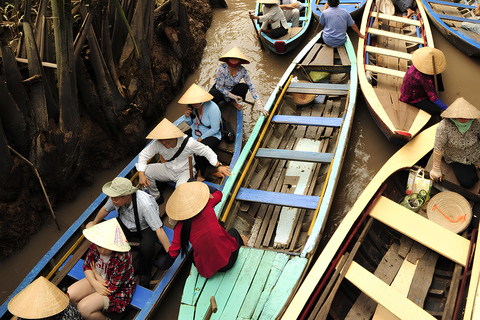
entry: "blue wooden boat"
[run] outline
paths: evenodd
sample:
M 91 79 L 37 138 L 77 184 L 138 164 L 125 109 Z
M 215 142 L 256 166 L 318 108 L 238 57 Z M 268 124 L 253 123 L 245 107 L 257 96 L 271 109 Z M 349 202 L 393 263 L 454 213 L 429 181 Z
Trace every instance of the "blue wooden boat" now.
M 215 298 L 218 310 L 210 319 L 274 319 L 289 302 L 289 298 L 303 279 L 315 251 L 330 209 L 342 166 L 354 115 L 357 87 L 356 59 L 350 39 L 344 46 L 335 49 L 320 43 L 320 32 L 305 47 L 295 58 L 274 90 L 266 104 L 266 108 L 270 113 L 268 118 L 260 117 L 242 152 L 229 180 L 224 188 L 224 197 L 216 208 L 217 215 L 227 228 L 234 227 L 242 234 L 249 238 L 247 245 L 241 248 L 238 259 L 232 269 L 225 272 L 218 272 L 208 279 L 200 276 L 193 265 L 185 284 L 178 319 L 203 319 L 208 312 L 211 296 Z
M 340 0 L 339 7 L 347 10 L 355 21 L 360 18 L 366 4 L 366 0 Z M 323 11 L 324 7 L 328 0 L 316 0 L 314 5 L 313 12 L 314 16 L 318 19 Z
M 9 300 L 39 276 L 44 276 L 58 286 L 64 288 L 71 283 L 84 277 L 82 265 L 85 253 L 90 243 L 83 238 L 82 231 L 85 225 L 94 218 L 99 209 L 103 206 L 108 199 L 102 192 L 52 247 L 30 272 L 5 302 L 0 307 L 0 319 L 11 319 L 12 317 L 7 308 Z M 186 259 L 179 256 L 169 270 L 164 271 L 156 270 L 152 278 L 151 289 L 137 285 L 130 307 L 122 315 L 122 319 L 148 319 L 154 312 L 157 306 L 167 292 L 171 283 L 180 270 Z M 222 116 L 236 128 L 236 138 L 234 144 L 227 145 L 222 142 L 219 150 L 215 150 L 223 163 L 229 163 L 233 168 L 239 157 L 242 145 L 243 123 L 243 111 L 237 111 L 232 105 L 228 104 L 222 107 Z M 135 182 L 136 176 L 135 165 L 138 161 L 138 154 L 117 176 L 129 178 Z M 165 223 L 164 229 L 172 242 L 173 232 Z M 215 181 L 215 186 L 221 190 L 228 179 L 221 181 Z M 174 123 L 180 127 L 184 118 L 181 117 Z M 115 211 L 109 214 L 106 219 L 118 216 Z
M 480 22 L 474 14 L 474 11 L 478 4 L 477 0 L 472 1 L 466 0 L 457 1 L 441 0 L 421 0 L 424 6 L 430 20 L 445 37 L 456 47 L 468 55 L 473 56 L 480 56 L 480 35 L 471 31 L 460 28 L 463 22 L 479 24 Z
M 291 22 L 288 22 L 289 26 L 288 33 L 283 37 L 275 39 L 271 38 L 266 34 L 262 32 L 260 41 L 270 50 L 278 54 L 285 54 L 291 51 L 302 43 L 307 34 L 307 31 L 310 25 L 312 16 L 312 8 L 309 0 L 298 0 L 305 7 L 300 12 L 300 17 L 299 19 L 300 27 L 291 27 Z M 263 5 L 260 3 L 256 3 L 255 14 L 257 16 L 262 14 L 262 9 Z M 254 24 L 257 32 L 257 34 L 261 27 L 261 23 L 254 19 Z

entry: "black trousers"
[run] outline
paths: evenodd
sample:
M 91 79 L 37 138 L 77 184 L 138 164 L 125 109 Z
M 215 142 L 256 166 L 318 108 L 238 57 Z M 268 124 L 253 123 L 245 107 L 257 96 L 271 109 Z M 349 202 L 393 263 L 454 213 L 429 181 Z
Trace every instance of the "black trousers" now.
M 413 105 L 418 108 L 434 116 L 439 115 L 444 111 L 435 104 L 429 100 L 427 99 L 417 102 L 412 104 Z
M 458 181 L 463 188 L 470 188 L 474 186 L 478 181 L 479 180 L 476 166 L 472 164 L 468 165 L 462 164 L 457 162 L 453 162 L 449 164 L 452 168 Z
M 249 88 L 247 84 L 243 83 L 239 83 L 234 86 L 230 92 L 235 95 L 242 97 L 244 101 Z M 213 95 L 214 97 L 212 100 L 218 105 L 221 101 L 226 101 L 224 95 L 214 86 L 210 89 L 209 93 Z

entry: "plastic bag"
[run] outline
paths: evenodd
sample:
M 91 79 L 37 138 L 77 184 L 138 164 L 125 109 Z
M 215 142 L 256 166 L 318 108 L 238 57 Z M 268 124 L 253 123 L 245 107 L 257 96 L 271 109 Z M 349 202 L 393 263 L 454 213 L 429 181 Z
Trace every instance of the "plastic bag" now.
M 431 179 L 425 177 L 425 172 L 423 168 L 419 168 L 418 170 L 411 169 L 408 176 L 406 193 L 408 195 L 417 194 L 424 190 L 425 194 L 425 201 L 429 200 L 430 191 L 433 183 Z
M 424 202 L 424 197 L 420 194 L 415 194 L 406 195 L 400 204 L 405 207 L 417 213 L 422 206 Z M 422 190 L 422 193 L 425 194 L 425 190 Z

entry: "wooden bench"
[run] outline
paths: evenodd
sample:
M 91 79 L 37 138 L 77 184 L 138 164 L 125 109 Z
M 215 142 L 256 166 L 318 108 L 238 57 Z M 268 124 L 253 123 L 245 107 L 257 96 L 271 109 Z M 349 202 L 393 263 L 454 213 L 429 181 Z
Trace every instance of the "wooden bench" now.
M 347 95 L 349 90 L 349 84 L 338 84 L 322 83 L 292 82 L 287 89 L 287 93 L 302 93 L 313 94 L 320 95 L 318 94 L 333 95 Z
M 379 54 L 387 56 L 399 58 L 412 61 L 412 54 L 411 54 L 404 52 L 382 48 L 367 45 L 365 50 L 371 53 Z
M 342 125 L 343 119 L 341 118 L 316 117 L 308 116 L 279 115 L 278 115 L 272 117 L 271 122 L 275 123 L 297 125 L 311 126 L 334 127 L 339 127 Z
M 368 71 L 372 71 L 372 72 L 384 74 L 398 77 L 403 78 L 405 74 L 405 72 L 397 70 L 388 69 L 388 68 L 381 67 L 370 65 L 366 64 L 368 65 L 365 65 L 365 69 Z
M 368 32 L 370 34 L 387 37 L 414 43 L 424 44 L 424 42 L 423 38 L 412 36 L 410 36 L 398 33 L 382 30 L 380 29 L 370 28 L 369 27 Z
M 405 24 L 413 25 L 418 27 L 422 26 L 421 25 L 420 21 L 411 19 L 404 17 L 402 17 L 391 15 L 380 13 L 379 13 L 375 15 L 377 16 L 378 14 L 378 18 L 391 21 L 397 22 Z
M 280 149 L 276 149 L 260 148 L 255 155 L 256 158 L 263 158 L 278 159 L 296 161 L 306 162 L 321 163 L 330 163 L 333 158 L 333 153 L 324 153 L 305 151 L 290 150 Z
M 262 190 L 258 190 L 245 188 L 240 188 L 236 196 L 236 200 L 240 200 L 268 204 L 272 205 L 292 207 L 297 208 L 310 209 L 315 210 L 317 207 L 321 197 L 315 196 L 302 195 L 296 194 L 292 194 L 276 192 L 271 192 Z

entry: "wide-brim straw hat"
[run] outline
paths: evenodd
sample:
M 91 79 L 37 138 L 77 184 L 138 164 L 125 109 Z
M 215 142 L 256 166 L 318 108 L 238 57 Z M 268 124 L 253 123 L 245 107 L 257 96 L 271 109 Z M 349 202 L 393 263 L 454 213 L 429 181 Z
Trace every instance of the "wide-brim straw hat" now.
M 435 48 L 429 47 L 423 47 L 418 49 L 413 53 L 412 58 L 412 62 L 416 69 L 425 74 L 432 75 L 441 73 L 445 70 L 447 65 L 445 56 L 442 51 Z M 432 56 L 435 62 L 435 69 L 434 71 Z
M 291 95 L 295 103 L 300 106 L 309 104 L 310 103 L 314 100 L 316 96 L 315 94 L 303 93 L 291 93 Z M 300 83 L 309 83 L 309 81 L 301 80 L 297 81 Z
M 250 62 L 242 52 L 236 47 L 234 47 L 218 59 L 221 61 L 225 62 L 229 59 L 231 58 L 235 58 L 241 60 L 241 63 L 244 64 L 249 64 Z
M 115 197 L 126 196 L 135 193 L 138 189 L 132 185 L 131 181 L 129 179 L 122 177 L 116 177 L 115 179 L 111 181 L 106 183 L 102 188 L 102 192 L 109 196 L 110 197 Z
M 461 232 L 467 228 L 472 218 L 472 209 L 469 203 L 464 197 L 457 193 L 449 191 L 445 191 L 437 194 L 429 200 L 427 207 L 427 213 L 428 219 L 455 233 Z
M 177 187 L 170 197 L 166 205 L 166 213 L 171 219 L 179 221 L 188 219 L 193 217 L 199 213 L 205 208 L 210 196 L 209 188 L 204 182 L 189 182 L 181 184 Z
M 26 319 L 40 319 L 50 317 L 58 314 L 67 308 L 69 304 L 69 297 L 53 284 L 44 277 L 42 276 L 31 283 L 10 300 L 8 304 L 8 310 L 15 316 Z
M 279 4 L 279 1 L 277 0 L 256 0 L 257 3 L 264 4 Z
M 454 118 L 475 119 L 480 119 L 480 110 L 479 110 L 462 97 L 458 97 L 445 111 L 442 112 L 441 116 L 444 118 Z
M 98 246 L 114 251 L 119 252 L 128 252 L 131 248 L 121 227 L 115 217 L 106 221 L 97 224 L 89 228 L 83 230 L 83 235 L 90 241 Z
M 171 122 L 168 119 L 164 118 L 148 135 L 146 138 L 149 139 L 170 139 L 182 137 L 186 134 L 183 132 L 176 126 Z
M 210 100 L 213 99 L 213 96 L 201 87 L 196 84 L 192 84 L 190 87 L 178 101 L 178 103 L 183 104 L 193 104 L 205 102 Z

